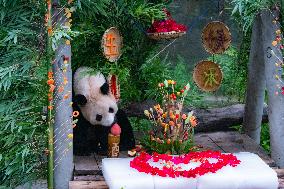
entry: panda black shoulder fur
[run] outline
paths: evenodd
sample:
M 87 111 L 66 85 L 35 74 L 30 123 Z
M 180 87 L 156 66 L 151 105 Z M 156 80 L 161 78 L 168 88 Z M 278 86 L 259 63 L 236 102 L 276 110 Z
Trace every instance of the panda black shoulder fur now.
M 106 79 L 100 72 L 96 72 L 92 68 L 86 67 L 80 67 L 74 74 L 73 90 L 74 94 L 73 105 L 74 111 L 76 110 L 80 112 L 78 119 L 77 125 L 74 129 L 74 155 L 87 155 L 93 152 L 104 154 L 107 152 L 107 142 L 108 134 L 112 125 L 116 122 L 121 127 L 120 144 L 120 150 L 128 150 L 134 148 L 135 144 L 133 132 L 131 125 L 125 113 L 117 107 L 116 100 L 109 90 L 109 86 Z

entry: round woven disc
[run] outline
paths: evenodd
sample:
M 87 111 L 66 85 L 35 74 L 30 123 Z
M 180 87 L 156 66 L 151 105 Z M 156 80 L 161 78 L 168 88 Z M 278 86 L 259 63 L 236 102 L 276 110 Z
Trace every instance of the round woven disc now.
M 211 53 L 212 54 L 221 54 L 230 46 L 231 42 L 231 34 L 229 28 L 223 23 L 218 21 L 214 21 L 209 23 L 204 27 L 204 28 L 202 32 L 202 37 L 201 35 L 203 45 L 207 52 Z
M 121 53 L 122 43 L 122 38 L 118 29 L 114 27 L 112 27 L 105 31 L 105 32 L 102 38 L 101 45 L 103 52 L 104 56 L 111 62 L 113 62 L 117 61 L 120 57 L 122 52 Z
M 202 90 L 208 92 L 216 91 L 220 86 L 223 78 L 223 74 L 218 64 L 214 63 L 215 62 L 205 60 L 200 62 L 195 66 L 193 74 L 193 78 L 198 87 Z

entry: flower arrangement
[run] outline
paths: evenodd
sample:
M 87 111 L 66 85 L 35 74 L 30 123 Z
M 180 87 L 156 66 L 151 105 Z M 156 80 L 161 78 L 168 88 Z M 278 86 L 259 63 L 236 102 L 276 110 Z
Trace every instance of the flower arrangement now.
M 185 98 L 187 94 L 190 89 L 190 85 L 188 84 L 181 89 L 178 89 L 176 81 L 170 80 L 165 80 L 164 82 L 158 84 L 160 92 L 163 100 L 161 105 L 159 104 L 155 105 L 154 107 L 144 111 L 144 113 L 152 123 L 152 127 L 149 133 L 150 136 L 147 136 L 142 143 L 145 149 L 151 152 L 165 153 L 172 154 L 180 154 L 187 153 L 195 149 L 193 142 L 194 129 L 197 125 L 197 120 L 193 113 L 194 112 L 184 113 L 182 111 Z

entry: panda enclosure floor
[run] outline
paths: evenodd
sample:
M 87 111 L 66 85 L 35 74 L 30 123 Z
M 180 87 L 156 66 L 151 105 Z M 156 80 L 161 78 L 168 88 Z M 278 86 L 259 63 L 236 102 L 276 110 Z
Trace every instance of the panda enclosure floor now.
M 232 132 L 222 132 L 204 133 L 196 134 L 195 139 L 196 144 L 202 146 L 201 150 L 206 150 L 208 149 L 221 151 L 227 153 L 232 153 L 244 151 L 251 152 L 257 154 L 272 168 L 276 171 L 279 179 L 279 189 L 284 189 L 284 169 L 279 169 L 274 162 L 265 151 L 250 138 L 246 135 L 231 131 Z M 89 156 L 75 156 L 74 159 L 75 168 L 74 169 L 74 180 L 69 182 L 69 189 L 106 189 L 108 188 L 106 184 L 102 175 L 101 168 L 101 160 L 107 157 L 94 154 L 95 155 Z M 120 158 L 128 157 L 126 152 L 124 151 L 120 153 Z

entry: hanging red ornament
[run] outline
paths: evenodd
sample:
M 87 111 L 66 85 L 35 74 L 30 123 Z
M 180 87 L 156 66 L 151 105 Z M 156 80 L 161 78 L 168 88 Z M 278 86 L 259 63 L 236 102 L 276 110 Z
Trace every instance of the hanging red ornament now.
M 119 100 L 120 96 L 120 87 L 118 82 L 118 78 L 117 75 L 110 75 L 108 78 L 108 80 L 110 87 L 111 92 L 114 96 L 117 102 Z
M 164 11 L 167 17 L 165 20 L 162 20 L 154 21 L 152 25 L 147 31 L 147 33 L 148 37 L 149 37 L 156 40 L 165 39 L 170 39 L 177 38 L 185 34 L 186 34 L 187 28 L 185 25 L 176 23 L 176 22 L 172 17 L 170 13 L 167 9 L 162 10 Z

